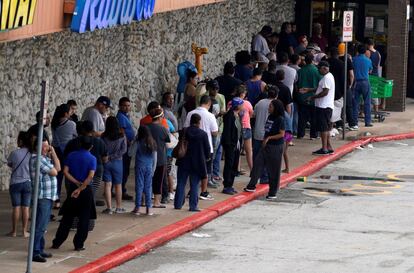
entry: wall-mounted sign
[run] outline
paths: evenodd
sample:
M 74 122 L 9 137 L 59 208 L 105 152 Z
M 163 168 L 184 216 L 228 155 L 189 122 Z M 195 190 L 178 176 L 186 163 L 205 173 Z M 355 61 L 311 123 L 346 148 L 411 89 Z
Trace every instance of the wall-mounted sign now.
M 0 31 L 8 30 L 32 24 L 35 11 L 36 5 L 37 0 L 0 0 Z
M 72 31 L 83 33 L 88 30 L 93 31 L 97 28 L 102 29 L 112 27 L 116 25 L 122 25 L 129 24 L 134 20 L 141 21 L 141 20 L 150 18 L 153 14 L 155 4 L 155 0 L 77 0 L 71 26 Z

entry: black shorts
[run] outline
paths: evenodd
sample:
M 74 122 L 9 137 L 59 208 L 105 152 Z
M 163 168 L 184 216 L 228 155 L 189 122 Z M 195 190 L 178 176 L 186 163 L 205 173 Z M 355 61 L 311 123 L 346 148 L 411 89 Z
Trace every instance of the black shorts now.
M 328 108 L 321 108 L 315 107 L 315 116 L 316 130 L 319 132 L 325 132 L 330 131 L 331 127 L 331 122 L 330 122 L 332 115 L 332 109 Z

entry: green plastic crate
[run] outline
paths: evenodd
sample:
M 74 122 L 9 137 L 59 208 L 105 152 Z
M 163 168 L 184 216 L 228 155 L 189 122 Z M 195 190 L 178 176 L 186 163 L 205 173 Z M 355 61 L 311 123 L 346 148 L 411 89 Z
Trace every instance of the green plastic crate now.
M 369 79 L 371 87 L 371 97 L 374 98 L 387 98 L 392 97 L 393 81 L 394 80 L 387 80 L 387 79 L 371 75 L 370 74 Z

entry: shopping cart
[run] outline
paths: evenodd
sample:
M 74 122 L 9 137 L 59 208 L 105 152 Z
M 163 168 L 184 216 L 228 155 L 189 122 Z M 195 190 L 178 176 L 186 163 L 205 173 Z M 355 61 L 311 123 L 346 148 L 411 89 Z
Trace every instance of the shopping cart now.
M 393 80 L 388 80 L 384 78 L 376 76 L 370 75 L 369 80 L 371 88 L 371 97 L 374 98 L 387 98 L 392 97 L 393 84 Z M 390 115 L 390 113 L 382 111 L 373 112 L 374 118 L 378 119 L 379 122 L 382 122 L 386 119 L 384 118 Z

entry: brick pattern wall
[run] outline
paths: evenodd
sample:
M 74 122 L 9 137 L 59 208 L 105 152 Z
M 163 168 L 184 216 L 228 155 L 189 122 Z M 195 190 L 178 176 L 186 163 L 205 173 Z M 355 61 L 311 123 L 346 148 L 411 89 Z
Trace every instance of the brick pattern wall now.
M 388 69 L 387 74 L 387 78 L 394 80 L 393 97 L 387 100 L 387 110 L 398 111 L 405 111 L 405 107 L 407 84 L 408 47 L 408 22 L 406 19 L 406 8 L 409 3 L 409 0 L 389 0 L 388 17 L 388 48 L 387 67 L 393 69 Z

